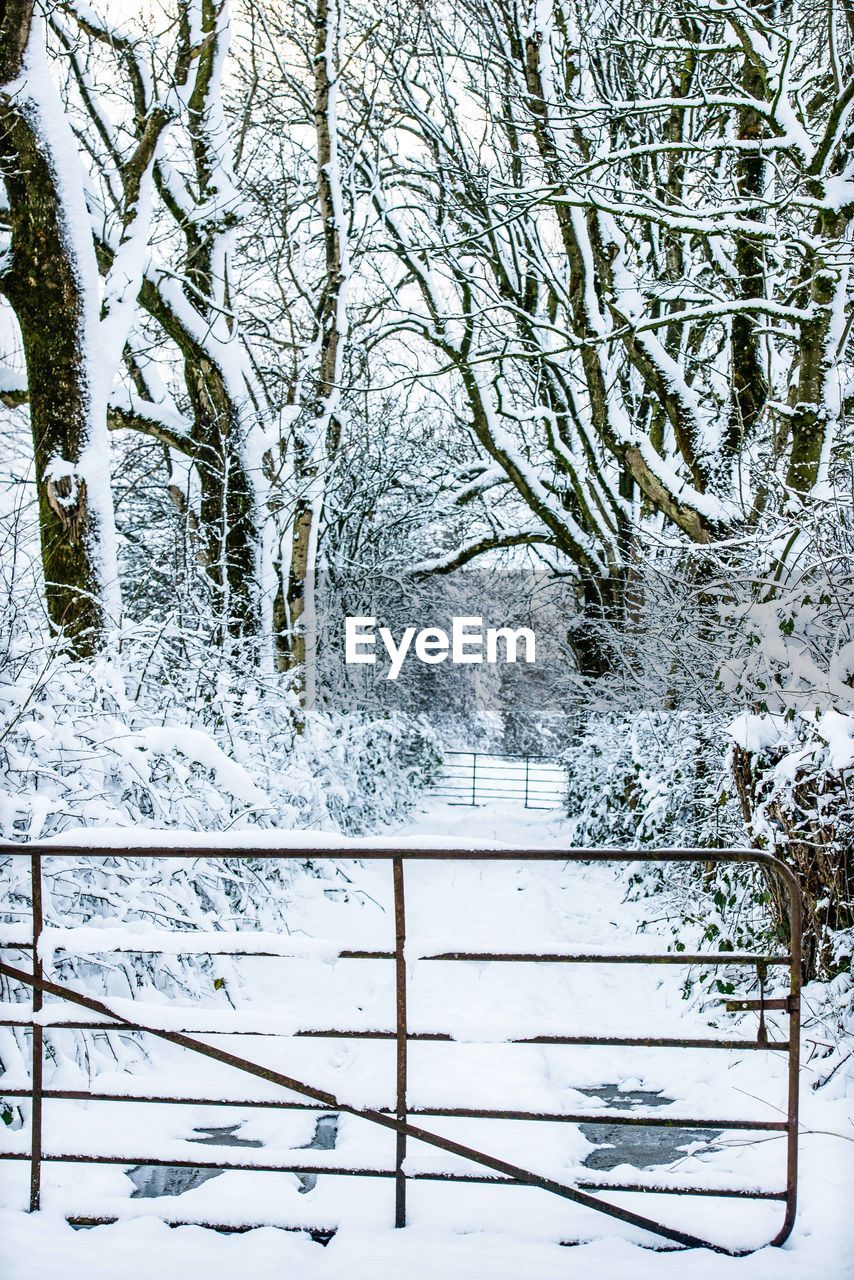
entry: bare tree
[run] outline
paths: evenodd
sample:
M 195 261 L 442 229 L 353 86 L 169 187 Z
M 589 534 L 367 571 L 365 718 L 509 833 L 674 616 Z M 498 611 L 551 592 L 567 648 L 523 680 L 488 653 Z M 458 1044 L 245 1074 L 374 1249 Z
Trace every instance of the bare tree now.
M 826 479 L 841 404 L 852 211 L 843 177 L 850 169 L 851 31 L 834 8 L 783 14 L 740 3 L 628 6 L 608 1 L 531 5 L 510 0 L 465 0 L 451 10 L 416 10 L 411 40 L 387 51 L 396 79 L 399 116 L 380 139 L 365 178 L 402 269 L 389 286 L 397 324 L 435 347 L 467 401 L 467 427 L 485 453 L 485 494 L 512 493 L 514 518 L 475 523 L 470 541 L 433 563 L 436 569 L 450 568 L 488 550 L 523 543 L 553 547 L 575 567 L 590 605 L 617 609 L 631 575 L 632 529 L 642 523 L 704 546 L 754 526 L 768 505 L 814 500 Z
M 360 417 L 354 406 L 372 380 L 363 358 L 365 313 L 371 311 L 360 270 L 365 251 L 365 227 L 356 225 L 356 161 L 374 106 L 369 89 L 378 77 L 367 72 L 357 95 L 344 74 L 345 48 L 360 47 L 362 16 L 336 0 L 250 6 L 252 26 L 243 55 L 243 82 L 255 85 L 252 116 L 245 127 L 244 170 L 254 205 L 252 235 L 260 247 L 248 251 L 268 260 L 258 271 L 265 283 L 260 304 L 266 331 L 263 341 L 272 358 L 289 371 L 283 397 L 288 425 L 286 444 L 278 461 L 276 503 L 280 513 L 276 538 L 280 589 L 275 608 L 280 669 L 295 672 L 305 703 L 314 701 L 314 613 L 317 576 L 328 557 L 328 521 L 339 517 L 328 505 L 345 453 L 355 445 L 347 425 Z

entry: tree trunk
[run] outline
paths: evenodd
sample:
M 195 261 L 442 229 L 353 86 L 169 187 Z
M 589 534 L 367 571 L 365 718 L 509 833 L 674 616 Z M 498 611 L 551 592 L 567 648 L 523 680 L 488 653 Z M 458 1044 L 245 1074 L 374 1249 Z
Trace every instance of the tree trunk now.
M 769 395 L 769 388 L 764 369 L 761 332 L 762 327 L 748 311 L 735 313 L 731 322 L 730 350 L 732 373 L 731 401 L 725 441 L 728 455 L 737 455 L 752 437 Z M 736 288 L 741 300 L 762 297 L 766 268 L 763 242 L 748 235 L 737 235 L 735 244 Z M 765 191 L 766 160 L 759 150 L 740 153 L 737 162 L 736 178 L 739 194 L 746 199 L 756 199 L 756 204 L 745 215 L 757 223 L 763 219 L 762 201 Z M 763 115 L 749 106 L 739 112 L 739 140 L 756 144 L 765 136 L 766 127 Z M 765 79 L 747 57 L 743 67 L 742 83 L 747 93 L 758 101 L 766 99 Z
M 845 306 L 845 275 L 841 266 L 850 218 L 845 213 L 823 210 L 818 218 L 814 236 L 817 246 L 811 251 L 808 262 L 810 276 L 807 299 L 812 315 L 800 325 L 797 397 L 791 425 L 792 444 L 786 484 L 800 495 L 807 495 L 820 479 L 822 456 L 835 421 L 832 380 L 837 366 L 839 336 L 836 332 L 837 314 L 842 314 Z
M 230 639 L 250 640 L 260 635 L 261 625 L 257 560 L 259 539 L 257 497 L 242 451 L 242 431 L 238 413 L 217 369 L 203 357 L 185 363 L 186 383 L 193 409 L 192 457 L 198 475 L 200 491 L 199 514 L 200 557 L 216 596 L 215 607 L 221 645 Z
M 27 369 L 45 587 L 50 621 L 67 635 L 77 656 L 88 656 L 102 645 L 110 617 L 118 608 L 105 395 L 101 395 L 93 366 L 97 355 L 98 273 L 73 134 L 64 119 L 58 93 L 53 87 L 33 0 L 8 0 L 0 6 L 0 164 L 8 196 L 11 227 L 11 262 L 0 283 L 20 325 Z
M 287 591 L 286 632 L 280 639 L 280 667 L 284 670 L 299 670 L 303 703 L 309 707 L 314 701 L 314 607 L 318 553 L 325 487 L 340 446 L 341 430 L 339 402 L 347 324 L 345 286 L 350 271 L 338 145 L 338 49 L 341 19 L 337 0 L 318 0 L 315 18 L 314 75 L 314 118 L 317 154 L 317 193 L 324 245 L 325 278 L 319 309 L 319 363 L 311 420 L 296 440 L 295 461 L 301 490 L 293 517 Z

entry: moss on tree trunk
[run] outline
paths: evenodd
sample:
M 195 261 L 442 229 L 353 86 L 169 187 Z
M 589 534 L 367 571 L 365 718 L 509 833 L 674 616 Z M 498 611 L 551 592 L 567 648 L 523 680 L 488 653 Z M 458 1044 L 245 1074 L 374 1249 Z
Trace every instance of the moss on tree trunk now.
M 24 93 L 0 89 L 0 166 L 8 195 L 12 259 L 0 282 L 20 326 L 27 368 L 44 577 L 48 611 L 53 625 L 64 630 L 79 657 L 96 651 L 104 634 L 105 614 L 98 558 L 101 529 L 83 477 L 76 471 L 90 442 L 90 391 L 85 358 L 84 287 L 69 242 L 61 188 L 38 129 L 38 115 Z M 0 3 L 0 80 L 5 86 L 22 74 L 35 9 L 32 1 Z

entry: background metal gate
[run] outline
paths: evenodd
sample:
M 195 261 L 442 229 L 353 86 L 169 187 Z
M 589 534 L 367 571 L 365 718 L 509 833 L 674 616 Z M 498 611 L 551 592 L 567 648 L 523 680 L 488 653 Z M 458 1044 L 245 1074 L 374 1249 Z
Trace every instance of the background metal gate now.
M 432 793 L 450 804 L 472 806 L 498 801 L 515 801 L 530 809 L 562 809 L 565 805 L 567 786 L 567 772 L 564 766 L 550 757 L 534 755 L 507 755 L 484 752 L 453 750 L 444 752 L 442 773 Z

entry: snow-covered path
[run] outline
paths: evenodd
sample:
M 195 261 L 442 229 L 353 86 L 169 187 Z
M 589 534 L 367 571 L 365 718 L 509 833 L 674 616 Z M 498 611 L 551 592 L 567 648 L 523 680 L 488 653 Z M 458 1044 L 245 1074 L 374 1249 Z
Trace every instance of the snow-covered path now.
M 704 1251 L 668 1255 L 639 1247 L 651 1237 L 548 1194 L 526 1188 L 410 1182 L 407 1229 L 391 1230 L 393 1184 L 381 1179 L 325 1177 L 308 1193 L 293 1175 L 229 1172 L 169 1200 L 129 1199 L 131 1185 L 120 1167 L 45 1166 L 45 1210 L 35 1218 L 9 1209 L 0 1216 L 2 1274 L 10 1280 L 63 1274 L 64 1280 L 102 1276 L 218 1279 L 240 1271 L 260 1279 L 298 1275 L 305 1280 L 435 1280 L 520 1280 L 524 1277 L 739 1277 L 756 1280 L 854 1276 L 845 1259 L 854 1169 L 850 1098 L 813 1095 L 804 1072 L 801 1211 L 789 1245 L 735 1260 Z M 410 1028 L 452 1033 L 454 1041 L 412 1045 L 408 1102 L 414 1107 L 477 1106 L 563 1113 L 596 1109 L 596 1087 L 614 1085 L 671 1099 L 656 1113 L 697 1117 L 779 1119 L 785 1107 L 784 1055 L 702 1050 L 511 1045 L 510 1038 L 544 1033 L 704 1037 L 731 1034 L 681 997 L 682 968 L 675 966 L 417 964 L 418 954 L 448 950 L 660 951 L 662 939 L 637 932 L 644 906 L 625 902 L 619 867 L 477 862 L 408 864 L 406 875 Z M 207 1155 L 189 1141 L 194 1129 L 237 1122 L 241 1137 L 264 1146 L 241 1155 L 269 1160 L 308 1146 L 316 1127 L 312 1113 L 127 1104 L 108 1107 L 112 1132 L 98 1124 L 97 1103 L 63 1116 L 59 1150 L 85 1150 L 97 1125 L 99 1150 L 183 1159 Z M 243 961 L 239 1008 L 261 1009 L 274 1026 L 391 1027 L 394 1004 L 391 965 L 365 961 L 348 965 L 289 960 L 285 985 L 281 960 Z M 393 1096 L 393 1044 L 381 1042 L 253 1041 L 251 1054 L 360 1106 L 387 1105 Z M 596 1180 L 596 1170 L 582 1164 L 594 1147 L 575 1125 L 429 1118 L 424 1127 L 565 1181 Z M 330 891 L 328 882 L 307 879 L 289 923 L 295 937 L 334 938 L 350 948 L 390 943 L 390 876 L 387 864 L 362 864 L 356 895 Z M 689 1147 L 666 1173 L 617 1167 L 601 1177 L 711 1186 L 784 1186 L 784 1136 L 734 1132 L 708 1146 Z M 780 1203 L 608 1194 L 612 1201 L 729 1245 L 754 1245 L 772 1237 L 782 1216 Z M 406 826 L 405 836 L 421 840 L 498 840 L 519 846 L 565 844 L 558 821 L 511 806 L 472 810 L 435 805 Z M 333 1150 L 309 1150 L 306 1162 L 388 1168 L 393 1162 L 393 1136 L 355 1118 L 343 1116 Z M 155 1059 L 159 1092 L 171 1077 L 181 1095 L 235 1096 L 234 1073 L 167 1049 Z M 328 1246 L 268 1227 L 230 1238 L 190 1226 L 171 1229 L 150 1215 L 155 1208 L 174 1217 L 321 1225 L 338 1230 Z M 421 1144 L 409 1144 L 408 1173 L 463 1168 L 462 1162 Z M 94 1231 L 72 1231 L 63 1214 L 91 1212 L 94 1205 L 122 1220 Z M 4 1204 L 22 1203 L 25 1167 L 3 1169 Z M 274 1097 L 276 1090 L 240 1081 L 239 1096 Z M 127 1088 L 127 1077 L 100 1077 L 103 1088 Z M 558 1241 L 589 1240 L 568 1249 Z

